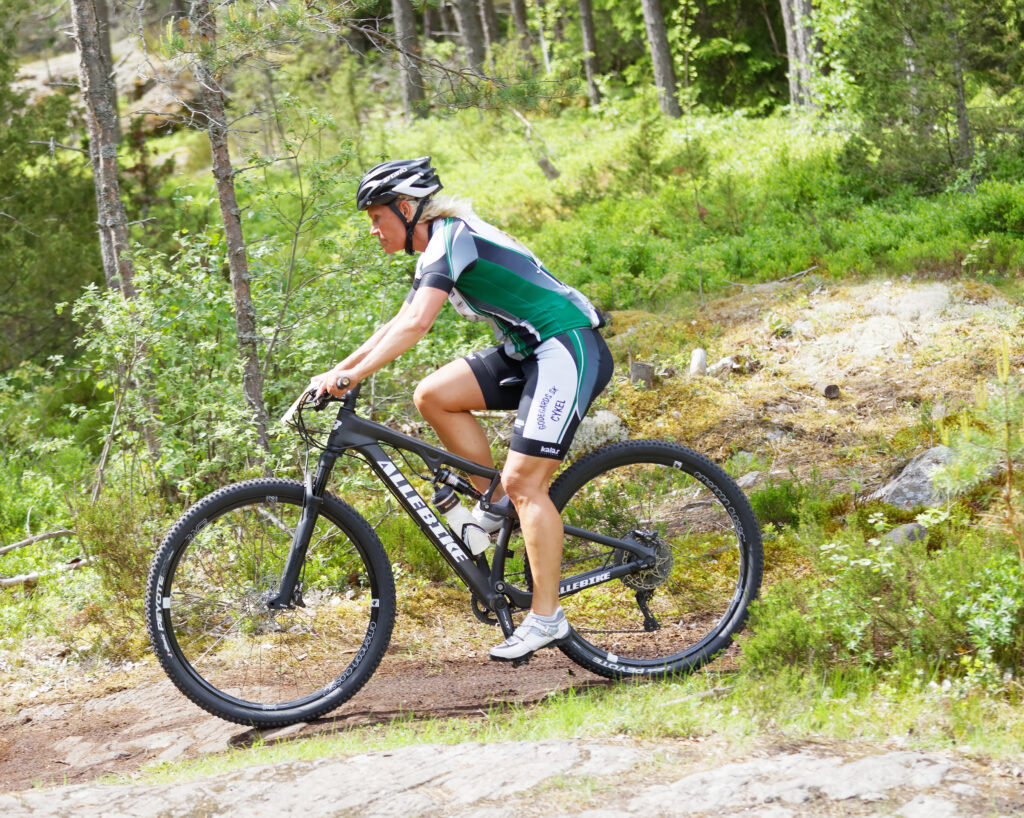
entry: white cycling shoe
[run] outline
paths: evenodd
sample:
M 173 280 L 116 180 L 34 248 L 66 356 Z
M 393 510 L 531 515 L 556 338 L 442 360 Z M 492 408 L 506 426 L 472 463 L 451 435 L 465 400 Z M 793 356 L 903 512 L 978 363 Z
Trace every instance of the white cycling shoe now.
M 522 662 L 528 660 L 533 653 L 542 648 L 558 644 L 569 636 L 570 627 L 563 611 L 560 607 L 552 617 L 541 617 L 531 612 L 529 612 L 511 636 L 501 644 L 491 649 L 489 654 L 491 660 L 500 661 Z

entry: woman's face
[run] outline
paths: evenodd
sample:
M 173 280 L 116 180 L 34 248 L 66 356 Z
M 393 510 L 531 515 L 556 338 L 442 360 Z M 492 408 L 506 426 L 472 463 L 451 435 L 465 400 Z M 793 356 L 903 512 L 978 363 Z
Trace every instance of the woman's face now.
M 387 205 L 373 205 L 367 208 L 367 213 L 371 221 L 370 233 L 379 240 L 382 248 L 386 253 L 390 254 L 404 250 L 406 241 L 406 228 L 395 212 Z M 396 204 L 408 220 L 412 214 L 412 206 L 408 201 L 400 200 Z

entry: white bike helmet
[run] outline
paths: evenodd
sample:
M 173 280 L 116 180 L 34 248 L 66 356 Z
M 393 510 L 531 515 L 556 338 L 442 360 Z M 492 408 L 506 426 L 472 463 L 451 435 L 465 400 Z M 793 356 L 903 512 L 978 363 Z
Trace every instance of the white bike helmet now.
M 357 193 L 357 206 L 359 210 L 365 210 L 372 205 L 389 204 L 399 197 L 427 199 L 443 187 L 435 171 L 430 164 L 430 156 L 409 160 L 391 160 L 376 165 L 361 178 Z
M 443 187 L 435 171 L 430 164 L 430 156 L 409 160 L 392 160 L 378 164 L 366 173 L 361 180 L 357 192 L 357 206 L 360 211 L 374 205 L 388 205 L 398 216 L 406 227 L 406 253 L 412 255 L 413 232 L 424 206 L 431 196 Z M 420 200 L 412 220 L 407 220 L 394 202 L 401 197 Z

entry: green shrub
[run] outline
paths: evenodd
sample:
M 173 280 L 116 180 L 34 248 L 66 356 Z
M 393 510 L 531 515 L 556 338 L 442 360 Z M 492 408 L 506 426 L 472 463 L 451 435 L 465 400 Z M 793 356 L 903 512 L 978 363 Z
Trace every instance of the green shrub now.
M 169 527 L 169 517 L 161 499 L 152 494 L 152 490 L 129 485 L 110 485 L 93 501 L 83 498 L 75 509 L 74 526 L 84 553 L 93 563 L 90 569 L 98 577 L 106 602 L 94 616 L 103 626 L 102 649 L 115 655 L 136 656 L 145 643 L 144 608 L 143 600 L 150 563 L 163 535 Z
M 978 184 L 973 195 L 966 197 L 962 220 L 973 236 L 991 233 L 1006 233 L 1016 236 L 1024 236 L 1024 184 L 990 180 Z
M 749 500 L 758 520 L 762 525 L 773 524 L 777 526 L 793 526 L 799 521 L 801 507 L 807 496 L 807 490 L 798 479 L 788 479 L 770 484 L 749 494 Z
M 894 543 L 875 537 L 866 540 L 849 531 L 844 537 L 823 545 L 812 554 L 812 571 L 798 579 L 783 580 L 753 606 L 749 635 L 743 643 L 743 664 L 755 673 L 769 673 L 790 663 L 820 669 L 831 667 L 884 667 L 905 659 L 959 673 L 959 657 L 970 654 L 1001 669 L 1024 670 L 1024 578 L 1019 565 L 1003 541 L 994 541 L 983 533 L 969 533 L 941 550 L 930 552 L 925 542 Z
M 832 494 L 832 483 L 822 480 L 817 473 L 813 473 L 803 480 L 796 477 L 772 482 L 750 493 L 748 498 L 757 518 L 762 525 L 793 526 L 802 523 L 814 526 L 821 525 L 846 508 L 848 500 L 846 496 Z

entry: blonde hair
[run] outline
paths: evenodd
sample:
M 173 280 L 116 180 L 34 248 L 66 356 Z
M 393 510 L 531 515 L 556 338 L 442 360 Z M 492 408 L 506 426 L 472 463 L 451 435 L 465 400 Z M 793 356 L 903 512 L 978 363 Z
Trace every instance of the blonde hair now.
M 421 218 L 427 221 L 440 218 L 458 218 L 463 220 L 476 217 L 470 201 L 458 197 L 443 194 L 430 199 L 424 207 Z

